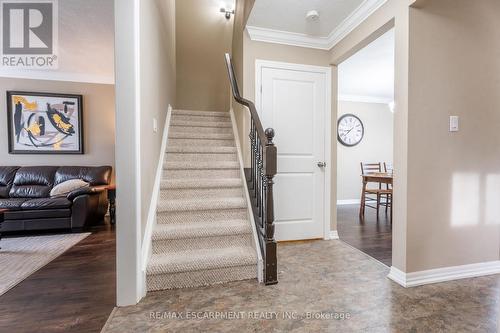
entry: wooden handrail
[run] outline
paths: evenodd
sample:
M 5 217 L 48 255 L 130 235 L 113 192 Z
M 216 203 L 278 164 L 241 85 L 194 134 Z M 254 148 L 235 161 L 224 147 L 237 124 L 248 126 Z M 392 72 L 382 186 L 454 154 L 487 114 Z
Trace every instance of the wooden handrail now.
M 251 122 L 251 127 L 249 136 L 250 142 L 251 166 L 245 174 L 248 185 L 248 189 L 261 250 L 264 262 L 264 283 L 268 285 L 277 283 L 277 247 L 274 235 L 275 231 L 274 218 L 274 214 L 273 179 L 277 172 L 277 149 L 273 142 L 275 131 L 271 128 L 264 129 L 253 102 L 241 97 L 234 71 L 230 55 L 226 53 L 225 58 L 227 68 L 233 97 L 238 103 L 248 108 L 250 112 Z
M 234 73 L 234 69 L 230 55 L 227 52 L 225 55 L 226 62 L 233 98 L 240 104 L 244 105 L 249 109 L 251 117 L 255 122 L 256 128 L 259 138 L 262 142 L 266 142 L 267 138 L 261 122 L 256 109 L 255 104 L 251 101 L 246 99 L 241 96 L 239 90 L 236 78 Z M 268 129 L 273 131 L 273 135 L 275 130 Z

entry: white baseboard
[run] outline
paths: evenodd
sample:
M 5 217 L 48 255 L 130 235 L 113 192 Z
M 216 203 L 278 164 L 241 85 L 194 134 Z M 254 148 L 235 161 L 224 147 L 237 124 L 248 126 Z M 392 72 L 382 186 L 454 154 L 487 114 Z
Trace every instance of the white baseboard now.
M 390 271 L 387 277 L 400 285 L 406 288 L 408 286 L 406 282 L 406 273 L 405 273 L 402 271 L 393 266 L 391 266 L 390 269 Z
M 154 227 L 156 224 L 156 213 L 160 189 L 160 187 L 163 171 L 163 167 L 168 138 L 168 133 L 172 111 L 171 105 L 169 104 L 164 126 L 161 147 L 161 151 L 157 167 L 154 184 L 152 192 L 151 201 L 148 213 L 147 223 L 144 234 L 141 251 L 141 266 L 143 277 L 143 296 L 145 296 L 147 291 L 146 278 L 145 278 L 147 266 L 151 256 L 152 238 L 152 234 Z
M 456 266 L 440 268 L 416 272 L 406 273 L 392 266 L 389 273 L 388 278 L 404 287 L 412 287 L 429 284 L 475 277 L 490 275 L 495 274 L 500 274 L 500 261 L 492 261 L 488 262 Z
M 337 200 L 337 206 L 342 205 L 355 205 L 353 204 L 359 205 L 360 203 L 360 199 L 347 199 L 345 200 Z
M 329 236 L 328 240 L 338 240 L 339 238 L 338 231 L 336 230 L 331 230 Z

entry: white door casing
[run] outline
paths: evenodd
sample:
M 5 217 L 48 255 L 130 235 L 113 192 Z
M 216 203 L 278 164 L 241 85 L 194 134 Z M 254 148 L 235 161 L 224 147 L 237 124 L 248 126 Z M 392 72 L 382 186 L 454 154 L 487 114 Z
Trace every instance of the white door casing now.
M 323 238 L 328 239 L 330 235 L 330 175 L 331 101 L 331 68 L 314 66 L 256 60 L 256 106 L 264 128 L 271 127 L 275 129 L 275 143 L 278 149 L 278 172 L 275 178 L 274 195 L 275 209 L 276 239 L 280 241 Z M 325 168 L 317 165 L 322 162 L 327 162 Z

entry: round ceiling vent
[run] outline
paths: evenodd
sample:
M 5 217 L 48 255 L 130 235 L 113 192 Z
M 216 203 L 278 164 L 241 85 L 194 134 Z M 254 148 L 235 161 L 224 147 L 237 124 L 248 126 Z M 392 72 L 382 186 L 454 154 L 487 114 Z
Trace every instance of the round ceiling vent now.
M 310 21 L 314 21 L 318 20 L 320 16 L 318 12 L 319 11 L 313 10 L 309 10 L 306 15 L 306 19 Z

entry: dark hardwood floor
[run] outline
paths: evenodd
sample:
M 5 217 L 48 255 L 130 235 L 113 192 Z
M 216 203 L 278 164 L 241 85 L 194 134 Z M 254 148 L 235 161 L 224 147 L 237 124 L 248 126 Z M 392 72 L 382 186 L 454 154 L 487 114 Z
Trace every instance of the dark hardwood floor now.
M 87 333 L 100 332 L 115 305 L 116 293 L 115 233 L 114 228 L 107 224 L 90 229 L 92 234 L 0 297 L 0 332 L 24 333 L 44 332 L 83 332 Z
M 372 257 L 380 261 L 390 267 L 392 263 L 392 225 L 390 220 L 383 210 L 381 210 L 378 221 L 374 209 L 367 208 L 364 221 L 360 221 L 359 216 L 359 205 L 342 205 L 337 207 L 337 215 L 338 231 L 340 239 L 352 246 L 366 253 Z

